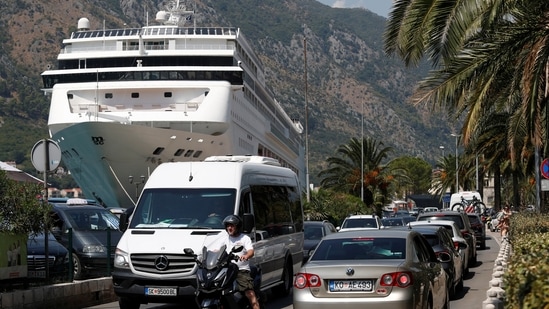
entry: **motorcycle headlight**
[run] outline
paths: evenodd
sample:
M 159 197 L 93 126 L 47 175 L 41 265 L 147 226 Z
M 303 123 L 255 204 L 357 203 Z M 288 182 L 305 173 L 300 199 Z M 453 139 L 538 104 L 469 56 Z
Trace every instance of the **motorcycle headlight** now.
M 129 255 L 125 252 L 117 248 L 115 252 L 114 263 L 114 267 L 121 268 L 129 268 Z

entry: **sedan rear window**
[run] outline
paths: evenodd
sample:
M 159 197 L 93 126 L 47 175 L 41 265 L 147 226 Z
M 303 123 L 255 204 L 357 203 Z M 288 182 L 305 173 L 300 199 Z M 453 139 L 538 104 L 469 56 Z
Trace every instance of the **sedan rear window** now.
M 403 238 L 359 238 L 355 239 L 351 238 L 339 239 L 324 240 L 319 244 L 310 260 L 311 261 L 334 260 L 386 259 L 404 259 L 406 250 L 406 240 Z
M 460 229 L 464 229 L 465 227 L 463 222 L 459 216 L 427 216 L 423 217 L 419 217 L 418 220 L 419 221 L 439 220 L 450 220 L 455 222 Z
M 342 228 L 378 228 L 376 219 L 372 218 L 358 218 L 356 219 L 348 219 L 344 221 Z

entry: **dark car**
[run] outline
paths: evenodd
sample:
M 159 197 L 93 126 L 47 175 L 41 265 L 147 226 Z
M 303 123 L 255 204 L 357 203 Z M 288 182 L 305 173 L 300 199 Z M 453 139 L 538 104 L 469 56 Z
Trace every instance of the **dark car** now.
M 448 276 L 448 286 L 450 290 L 450 295 L 452 298 L 456 296 L 456 292 L 463 290 L 463 262 L 459 251 L 455 247 L 451 234 L 445 227 L 434 225 L 433 226 L 419 225 L 414 226 L 412 225 L 408 228 L 410 228 L 419 232 L 424 236 L 432 247 L 437 257 L 440 259 L 442 255 L 447 255 L 450 257 L 443 260 L 442 265 Z
M 69 263 L 69 259 L 68 250 L 56 240 L 54 236 L 50 233 L 48 233 L 48 261 L 46 264 L 45 237 L 44 233 L 34 235 L 30 235 L 27 241 L 27 262 L 28 278 L 46 278 L 46 265 L 48 265 L 49 273 L 49 278 L 59 278 L 68 277 Z
M 307 261 L 310 255 L 314 250 L 322 238 L 327 235 L 337 232 L 333 224 L 328 221 L 324 220 L 325 221 L 304 221 L 304 234 L 303 257 L 303 262 Z
M 468 265 L 475 265 L 477 261 L 476 240 L 475 234 L 472 228 L 470 223 L 469 218 L 465 213 L 456 211 L 452 211 L 444 210 L 445 211 L 433 212 L 429 212 L 423 213 L 418 215 L 417 221 L 442 220 L 450 220 L 455 222 L 460 229 L 462 236 L 466 241 L 471 250 L 469 250 L 469 261 Z
M 115 250 L 122 233 L 119 229 L 119 218 L 103 207 L 92 203 L 88 200 L 80 199 L 68 199 L 63 203 L 50 201 L 52 208 L 52 217 L 54 225 L 51 232 L 62 245 L 69 248 L 70 229 L 72 232 L 72 246 L 71 251 L 73 260 L 74 274 L 74 278 L 79 280 L 97 275 L 101 276 L 108 275 L 107 270 L 108 261 L 112 269 Z
M 482 250 L 486 249 L 486 238 L 485 225 L 481 218 L 478 214 L 474 213 L 467 213 L 467 215 L 471 224 L 471 226 L 475 234 L 476 238 L 476 243 Z

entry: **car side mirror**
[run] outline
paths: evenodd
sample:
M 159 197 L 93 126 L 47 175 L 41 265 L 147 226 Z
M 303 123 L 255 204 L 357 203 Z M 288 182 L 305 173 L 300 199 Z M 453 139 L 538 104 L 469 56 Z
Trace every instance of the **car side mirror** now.
M 249 213 L 245 213 L 242 217 L 243 224 L 242 229 L 243 229 L 243 233 L 247 234 L 252 232 L 255 227 L 255 218 L 253 214 Z

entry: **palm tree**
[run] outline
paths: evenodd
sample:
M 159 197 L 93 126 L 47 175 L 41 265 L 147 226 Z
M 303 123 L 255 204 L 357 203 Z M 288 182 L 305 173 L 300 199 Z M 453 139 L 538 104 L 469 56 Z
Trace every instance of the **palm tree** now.
M 386 52 L 400 55 L 407 64 L 416 63 L 426 54 L 431 60 L 435 68 L 420 84 L 414 96 L 415 103 L 430 103 L 434 106 L 454 112 L 457 120 L 461 114 L 467 115 L 461 131 L 465 146 L 473 139 L 473 135 L 486 113 L 506 112 L 511 116 L 503 123 L 508 123 L 505 142 L 507 151 L 494 152 L 491 162 L 494 169 L 498 169 L 506 154 L 510 154 L 510 163 L 517 169 L 516 164 L 522 160 L 531 161 L 522 154 L 535 153 L 543 146 L 547 130 L 543 125 L 547 112 L 549 64 L 549 36 L 546 30 L 547 24 L 546 17 L 549 12 L 549 3 L 545 1 L 525 0 L 498 0 L 486 1 L 464 0 L 396 0 L 386 29 Z M 531 145 L 535 148 L 535 152 L 524 150 Z
M 364 195 L 363 202 L 369 206 L 373 206 L 376 201 L 377 193 L 380 192 L 382 197 L 380 203 L 387 198 L 389 185 L 395 176 L 389 174 L 387 166 L 382 163 L 393 149 L 390 147 L 384 147 L 383 143 L 371 138 L 365 138 L 361 141 L 356 138 L 352 138 L 348 144 L 340 145 L 336 152 L 338 156 L 330 157 L 327 160 L 329 167 L 318 174 L 321 179 L 320 185 L 325 188 L 330 188 L 337 191 L 346 192 L 360 197 L 363 189 Z

